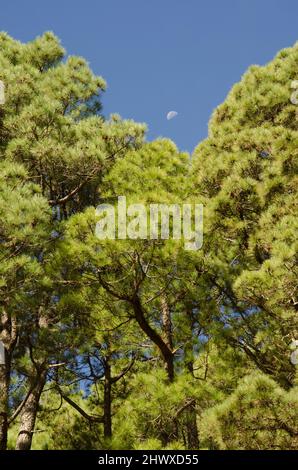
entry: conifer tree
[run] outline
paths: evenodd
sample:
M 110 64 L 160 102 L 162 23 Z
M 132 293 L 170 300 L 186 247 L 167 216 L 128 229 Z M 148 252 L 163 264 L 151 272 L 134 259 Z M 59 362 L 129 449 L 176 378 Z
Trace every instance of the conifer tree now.
M 27 172 L 21 165 L 6 161 L 0 161 L 0 217 L 1 221 L 0 236 L 1 240 L 0 247 L 0 255 L 1 259 L 0 268 L 1 281 L 0 286 L 0 320 L 1 324 L 0 339 L 5 349 L 5 363 L 0 365 L 0 445 L 2 450 L 6 449 L 8 425 L 11 418 L 9 414 L 9 398 L 10 380 L 13 369 L 14 355 L 21 332 L 21 324 L 27 321 L 26 302 L 27 297 L 31 297 L 38 279 L 42 272 L 39 261 L 40 251 L 49 238 L 50 209 L 46 200 L 42 197 L 40 187 L 29 181 Z M 21 351 L 17 351 L 18 356 Z
M 297 235 L 297 144 L 298 132 L 297 109 L 291 101 L 291 84 L 297 73 L 298 49 L 297 43 L 293 48 L 282 50 L 273 61 L 264 67 L 252 66 L 240 82 L 234 86 L 226 100 L 213 114 L 209 127 L 209 137 L 198 146 L 194 154 L 192 186 L 205 205 L 205 235 L 203 249 L 194 260 L 199 279 L 212 303 L 211 308 L 205 307 L 206 315 L 213 320 L 211 330 L 225 337 L 228 343 L 245 351 L 259 369 L 277 379 L 283 386 L 288 387 L 293 383 L 295 369 L 290 360 L 290 343 L 297 335 Z
M 10 38 L 6 33 L 0 33 L 0 78 L 5 85 L 5 102 L 0 111 L 0 157 L 8 164 L 23 164 L 31 181 L 37 184 L 52 210 L 51 228 L 47 232 L 54 240 L 60 237 L 59 223 L 90 204 L 96 204 L 100 199 L 100 183 L 107 170 L 130 149 L 137 147 L 142 143 L 144 126 L 128 121 L 122 121 L 119 116 L 113 116 L 107 122 L 100 113 L 101 105 L 100 96 L 105 87 L 105 81 L 92 73 L 84 59 L 77 57 L 69 57 L 65 60 L 65 53 L 58 40 L 52 33 L 47 33 L 27 44 L 23 44 Z M 21 408 L 21 428 L 17 447 L 24 449 L 30 448 L 39 398 L 47 378 L 48 367 L 53 349 L 53 334 L 45 341 L 47 328 L 53 325 L 53 310 L 57 309 L 53 302 L 59 290 L 45 274 L 44 284 L 34 291 L 34 302 L 27 298 L 29 313 L 36 321 L 36 331 L 29 328 L 27 324 L 21 325 L 20 349 L 32 352 L 26 357 L 32 364 L 21 368 L 21 373 L 30 369 L 29 380 L 19 404 Z M 47 246 L 40 247 L 40 252 L 36 255 L 42 270 L 46 269 L 47 259 Z M 63 324 L 63 319 L 56 317 L 54 322 Z M 35 356 L 33 349 L 37 352 L 38 360 Z M 44 352 L 40 354 L 41 346 Z
M 297 376 L 289 345 L 297 336 L 297 202 L 297 106 L 291 99 L 293 80 L 297 79 L 298 45 L 280 52 L 272 62 L 263 67 L 253 66 L 233 88 L 224 103 L 213 112 L 207 139 L 198 145 L 191 159 L 166 138 L 144 144 L 144 126 L 114 115 L 107 121 L 102 114 L 101 95 L 106 86 L 103 78 L 95 76 L 83 58 L 67 57 L 57 38 L 50 32 L 24 45 L 1 32 L 0 37 L 0 79 L 5 85 L 5 101 L 0 106 L 0 338 L 5 348 L 5 363 L 0 365 L 0 447 L 22 449 L 293 449 L 297 448 Z M 174 239 L 174 220 L 170 217 L 169 238 L 151 237 L 148 213 L 133 224 L 139 236 L 99 239 L 96 227 L 100 217 L 97 208 L 102 202 L 115 212 L 117 232 L 118 196 L 126 196 L 126 205 L 202 203 L 204 207 L 204 237 L 202 250 L 185 251 L 185 239 Z

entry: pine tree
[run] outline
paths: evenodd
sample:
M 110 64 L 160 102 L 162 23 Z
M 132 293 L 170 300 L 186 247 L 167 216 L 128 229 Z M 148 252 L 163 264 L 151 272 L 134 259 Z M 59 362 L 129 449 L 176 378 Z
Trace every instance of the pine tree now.
M 95 76 L 82 57 L 67 57 L 57 38 L 50 32 L 24 45 L 2 33 L 0 37 L 0 79 L 5 85 L 5 100 L 0 109 L 0 339 L 5 347 L 5 364 L 0 364 L 0 448 L 35 449 L 293 449 L 297 447 L 297 377 L 290 359 L 290 342 L 297 337 L 296 260 L 296 207 L 297 107 L 292 98 L 291 82 L 297 78 L 298 47 L 283 50 L 265 67 L 252 66 L 211 117 L 208 138 L 198 146 L 191 159 L 166 138 L 144 144 L 144 126 L 114 115 L 107 121 L 101 111 L 101 95 L 106 86 L 103 78 Z M 169 223 L 169 239 L 149 237 L 149 213 L 131 224 L 139 236 L 132 238 L 99 239 L 96 229 L 100 216 L 97 207 L 103 202 L 119 218 L 118 196 L 126 196 L 126 204 L 163 204 L 204 203 L 204 242 L 201 250 L 185 251 L 185 240 L 173 238 L 175 227 L 173 216 Z
M 0 366 L 0 445 L 2 450 L 6 448 L 9 419 L 9 393 L 10 381 L 13 365 L 13 359 L 20 333 L 20 324 L 26 320 L 25 306 L 27 297 L 31 296 L 38 279 L 42 272 L 38 258 L 42 248 L 49 238 L 49 231 L 50 211 L 46 200 L 42 197 L 40 188 L 29 181 L 27 171 L 20 165 L 12 162 L 0 161 L 0 216 L 1 220 L 0 237 L 0 255 L 1 259 L 0 268 L 0 300 L 1 306 L 0 319 L 1 323 L 0 338 L 5 348 L 5 363 Z
M 58 358 L 63 348 L 60 333 L 46 333 L 54 324 L 63 323 L 63 319 L 54 314 L 62 287 L 53 283 L 54 274 L 47 270 L 50 253 L 60 235 L 59 223 L 71 215 L 100 200 L 100 183 L 107 170 L 130 149 L 138 147 L 143 141 L 144 126 L 128 121 L 123 121 L 116 114 L 107 122 L 101 114 L 101 94 L 105 87 L 105 81 L 92 73 L 84 59 L 77 57 L 69 57 L 65 60 L 65 53 L 58 40 L 52 33 L 48 33 L 25 45 L 10 38 L 6 33 L 0 33 L 0 78 L 5 86 L 5 102 L 0 111 L 0 157 L 9 165 L 22 164 L 30 180 L 36 184 L 52 209 L 51 226 L 48 230 L 49 238 L 36 254 L 38 267 L 44 275 L 40 276 L 39 285 L 34 291 L 34 300 L 27 293 L 25 310 L 25 322 L 19 324 L 19 347 L 17 351 L 31 351 L 26 356 L 27 363 L 17 364 L 20 383 L 24 375 L 28 378 L 23 396 L 18 398 L 15 412 L 21 416 L 20 434 L 16 448 L 25 449 L 30 448 L 36 415 L 41 392 L 49 374 L 49 367 L 53 357 L 53 349 L 55 343 Z M 3 273 L 4 284 L 8 282 Z M 25 213 L 23 224 L 27 224 Z M 71 350 L 75 350 L 75 345 L 71 344 Z M 37 208 L 32 203 L 32 211 Z M 32 323 L 36 325 L 32 330 Z
M 235 85 L 225 101 L 213 114 L 209 127 L 209 137 L 197 147 L 193 160 L 193 183 L 197 196 L 205 203 L 205 236 L 203 250 L 195 260 L 198 276 L 214 303 L 211 309 L 206 308 L 206 317 L 213 319 L 209 330 L 224 336 L 228 343 L 245 351 L 259 369 L 277 379 L 283 386 L 288 387 L 293 383 L 295 369 L 289 360 L 291 339 L 297 336 L 296 306 L 297 265 L 296 261 L 297 245 L 297 205 L 297 140 L 298 136 L 297 109 L 291 101 L 291 83 L 297 73 L 298 49 L 297 45 L 291 48 L 281 51 L 273 61 L 264 67 L 252 66 L 239 83 Z

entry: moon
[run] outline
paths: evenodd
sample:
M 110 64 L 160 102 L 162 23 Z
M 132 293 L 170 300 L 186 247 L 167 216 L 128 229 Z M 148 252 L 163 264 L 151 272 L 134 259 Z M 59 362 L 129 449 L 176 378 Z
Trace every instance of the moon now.
M 170 120 L 172 119 L 178 115 L 178 112 L 174 111 L 169 111 L 167 114 L 166 118 L 168 119 L 166 120 Z

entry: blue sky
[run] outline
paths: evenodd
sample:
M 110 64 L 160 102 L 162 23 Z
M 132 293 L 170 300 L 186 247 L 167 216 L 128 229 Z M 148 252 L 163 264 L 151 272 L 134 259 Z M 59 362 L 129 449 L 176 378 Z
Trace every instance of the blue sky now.
M 293 45 L 298 38 L 298 0 L 95 0 L 53 0 L 49 1 L 33 0 L 11 0 L 0 4 L 0 28 L 21 41 L 28 41 L 47 30 L 51 30 L 60 37 L 68 53 L 84 56 L 94 71 L 106 79 L 108 86 L 104 99 L 104 115 L 116 112 L 125 118 L 131 118 L 140 122 L 146 122 L 149 128 L 148 139 L 164 136 L 173 139 L 181 150 L 192 151 L 199 141 L 206 137 L 208 120 L 214 108 L 223 101 L 231 86 L 238 81 L 250 64 L 264 64 L 273 58 L 279 49 Z M 166 113 L 171 110 L 178 110 L 178 116 L 170 121 L 166 121 Z

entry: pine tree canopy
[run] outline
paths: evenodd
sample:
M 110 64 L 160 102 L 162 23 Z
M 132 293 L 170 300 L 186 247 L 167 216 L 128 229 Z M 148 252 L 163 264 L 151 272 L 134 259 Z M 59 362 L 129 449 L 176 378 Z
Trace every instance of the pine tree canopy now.
M 105 118 L 101 99 L 106 87 L 104 79 L 95 75 L 82 57 L 68 56 L 55 35 L 49 32 L 24 45 L 4 33 L 0 33 L 0 81 L 5 85 L 5 99 L 0 104 L 0 388 L 0 449 L 187 449 L 298 449 L 298 435 L 296 342 L 298 338 L 297 315 L 297 207 L 298 107 L 292 99 L 292 82 L 298 79 L 298 44 L 281 51 L 267 66 L 251 66 L 210 118 L 208 137 L 196 147 L 193 155 L 180 151 L 170 139 L 145 140 L 146 126 L 115 114 Z M 189 238 L 183 220 L 180 226 L 174 216 L 177 205 L 191 206 L 203 205 L 203 243 L 201 249 L 188 249 Z M 97 230 L 102 217 L 101 206 L 113 217 L 110 228 L 120 224 L 124 198 L 129 219 L 124 234 L 117 229 L 114 237 L 99 237 Z M 151 212 L 142 212 L 144 207 L 170 208 L 165 232 L 153 235 Z M 192 231 L 196 219 L 193 213 L 190 218 Z M 160 213 L 156 220 L 164 222 Z

